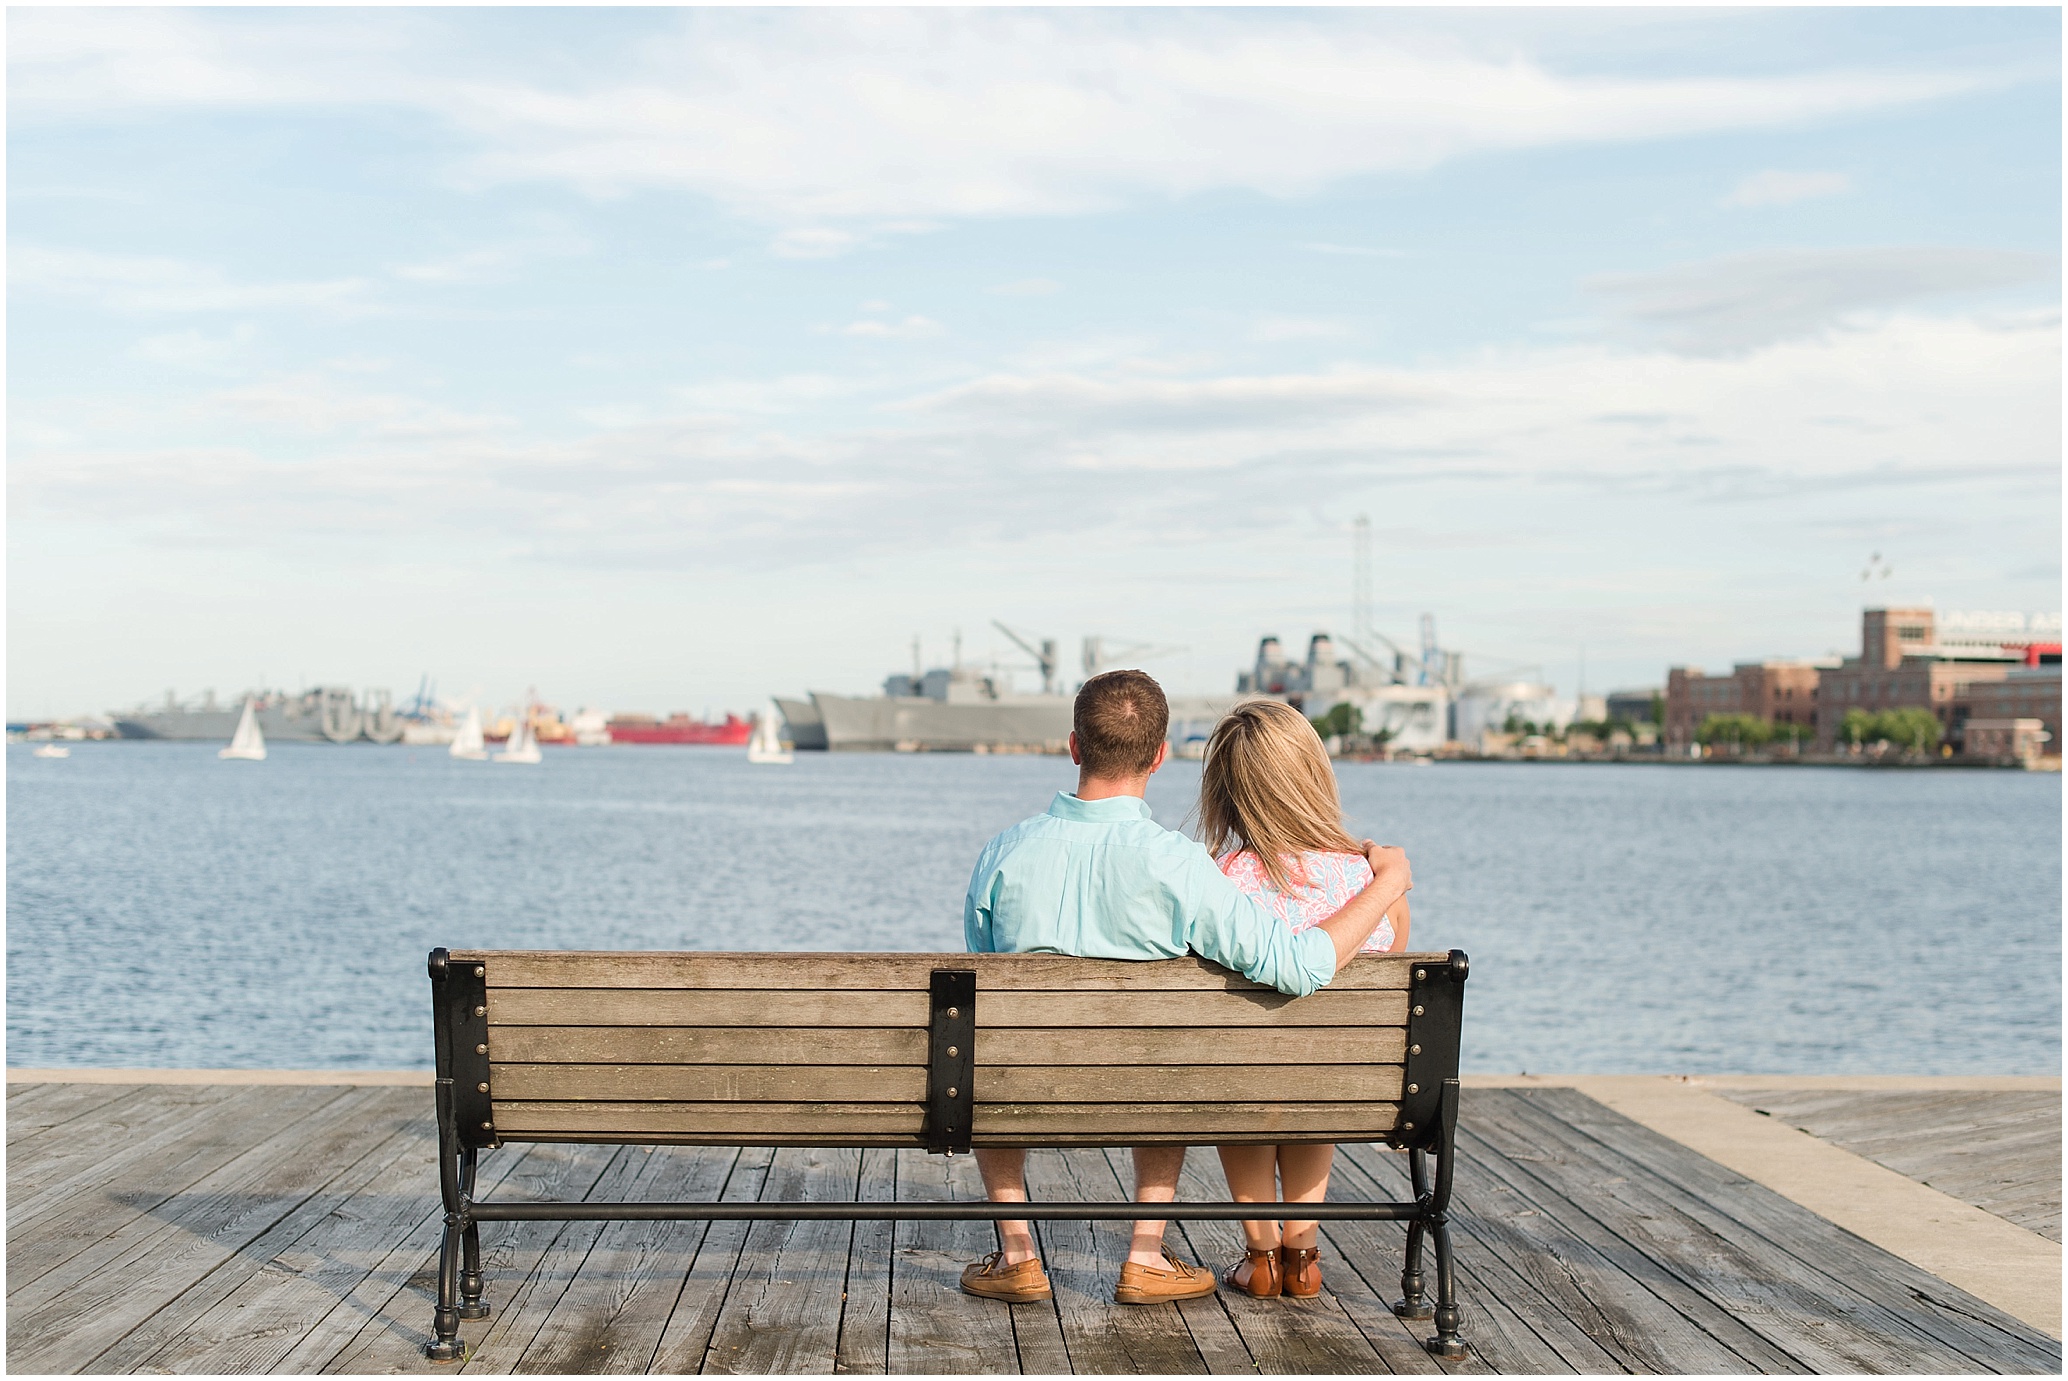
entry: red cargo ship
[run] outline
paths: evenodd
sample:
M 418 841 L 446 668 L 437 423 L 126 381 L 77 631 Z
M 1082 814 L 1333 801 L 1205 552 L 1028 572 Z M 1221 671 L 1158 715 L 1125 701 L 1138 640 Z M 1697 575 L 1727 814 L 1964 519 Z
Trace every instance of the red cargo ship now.
M 678 711 L 663 721 L 641 715 L 619 715 L 607 722 L 611 741 L 618 744 L 673 744 L 745 746 L 751 737 L 754 722 L 728 713 L 721 724 L 694 719 Z

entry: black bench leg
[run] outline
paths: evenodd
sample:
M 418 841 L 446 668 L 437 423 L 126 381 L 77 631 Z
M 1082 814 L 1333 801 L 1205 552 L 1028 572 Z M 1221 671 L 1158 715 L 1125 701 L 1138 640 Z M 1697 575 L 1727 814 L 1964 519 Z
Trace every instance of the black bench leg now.
M 1434 1238 L 1438 1281 L 1438 1302 L 1433 1312 L 1437 1335 L 1425 1341 L 1425 1347 L 1432 1355 L 1448 1360 L 1463 1360 L 1469 1355 L 1459 1332 L 1462 1315 L 1456 1300 L 1455 1281 L 1451 1236 L 1445 1216 L 1438 1213 L 1431 1221 L 1430 1230 Z
M 434 1340 L 425 1347 L 425 1356 L 433 1362 L 455 1362 L 463 1359 L 464 1349 L 458 1334 L 461 1315 L 457 1306 L 461 1251 L 464 1232 L 458 1213 L 447 1214 L 441 1246 L 439 1264 L 438 1300 L 434 1315 Z
M 456 1315 L 462 1320 L 476 1320 L 490 1317 L 490 1307 L 483 1299 L 485 1284 L 482 1270 L 478 1223 L 469 1218 L 462 1235 L 463 1264 L 459 1282 L 459 1301 Z M 470 1147 L 463 1152 L 461 1171 L 463 1190 L 470 1203 L 473 1197 L 476 1171 L 477 1150 Z
M 469 1179 L 454 1120 L 450 1079 L 440 1078 L 435 1085 L 440 1142 L 440 1190 L 445 1212 L 439 1259 L 437 1304 L 434 1313 L 434 1339 L 425 1346 L 425 1357 L 434 1362 L 458 1362 L 465 1358 L 464 1346 L 459 1337 L 460 1310 L 459 1306 L 461 1258 L 471 1219 L 467 1211 Z
M 1433 1317 L 1433 1308 L 1425 1296 L 1422 1258 L 1425 1223 L 1417 1217 L 1408 1222 L 1403 1273 L 1401 1277 L 1402 1298 L 1392 1306 L 1396 1316 L 1405 1320 L 1427 1320 Z M 1429 1193 L 1424 1150 L 1413 1147 L 1408 1153 L 1414 1196 L 1417 1202 L 1425 1201 Z
M 1439 1159 L 1433 1192 L 1422 1202 L 1428 1211 L 1428 1228 L 1434 1240 L 1437 1261 L 1438 1301 L 1433 1316 L 1437 1333 L 1424 1344 L 1432 1355 L 1446 1360 L 1461 1361 L 1469 1354 L 1459 1331 L 1463 1316 L 1457 1302 L 1452 1240 L 1446 1215 L 1451 1189 L 1455 1158 L 1455 1133 L 1459 1101 L 1459 1081 L 1452 1077 L 1444 1081 L 1437 1148 Z

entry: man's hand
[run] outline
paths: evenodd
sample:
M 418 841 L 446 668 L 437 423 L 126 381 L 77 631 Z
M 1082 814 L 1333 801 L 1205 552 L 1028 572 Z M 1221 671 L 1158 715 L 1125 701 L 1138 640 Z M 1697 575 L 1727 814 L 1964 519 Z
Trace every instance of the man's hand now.
M 1381 846 L 1368 839 L 1363 842 L 1363 851 L 1374 876 L 1373 886 L 1377 888 L 1382 880 L 1399 884 L 1394 896 L 1403 895 L 1412 888 L 1411 869 L 1404 850 L 1395 846 Z
M 1350 962 L 1384 917 L 1387 910 L 1412 887 L 1411 871 L 1405 852 L 1397 847 L 1380 846 L 1367 839 L 1363 845 L 1364 854 L 1373 871 L 1373 881 L 1335 913 L 1318 924 L 1329 935 L 1335 949 L 1338 969 Z

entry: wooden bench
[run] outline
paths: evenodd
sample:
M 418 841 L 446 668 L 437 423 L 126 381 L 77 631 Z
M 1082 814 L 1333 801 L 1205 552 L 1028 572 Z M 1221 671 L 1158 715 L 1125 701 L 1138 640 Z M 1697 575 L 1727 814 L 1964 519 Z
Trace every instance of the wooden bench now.
M 1415 1199 L 1392 1203 L 1158 1205 L 1158 1218 L 1388 1220 L 1408 1223 L 1400 1317 L 1435 1320 L 1432 1354 L 1463 1358 L 1446 1212 L 1451 1187 L 1462 993 L 1469 966 L 1463 952 L 1360 957 L 1321 992 L 1295 1000 L 1196 958 L 1134 963 L 1031 954 L 780 954 L 476 951 L 430 952 L 436 1026 L 436 1099 L 445 1221 L 431 1360 L 461 1360 L 459 1321 L 487 1317 L 477 1225 L 492 1221 L 667 1219 L 1134 1219 L 1137 1203 L 520 1202 L 475 1200 L 477 1153 L 507 1142 L 924 1148 L 950 1154 L 984 1146 L 1045 1147 L 1372 1141 L 1408 1152 Z M 1437 1300 L 1425 1299 L 1421 1261 L 1424 1232 L 1435 1241 Z

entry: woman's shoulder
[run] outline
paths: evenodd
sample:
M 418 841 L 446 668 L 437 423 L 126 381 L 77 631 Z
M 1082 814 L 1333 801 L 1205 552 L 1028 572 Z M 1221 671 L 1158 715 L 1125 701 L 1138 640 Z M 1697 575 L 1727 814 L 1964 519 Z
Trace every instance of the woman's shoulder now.
M 1247 889 L 1252 888 L 1267 878 L 1258 854 L 1246 849 L 1231 851 L 1220 856 L 1216 861 L 1221 871 L 1233 881 Z
M 1294 885 L 1331 894 L 1356 892 L 1371 882 L 1372 872 L 1362 853 L 1309 850 L 1286 860 L 1294 876 Z M 1228 852 L 1216 860 L 1223 873 L 1244 890 L 1273 890 L 1260 857 L 1250 849 Z
M 1373 873 L 1365 856 L 1361 853 L 1330 851 L 1307 851 L 1301 859 L 1311 885 L 1347 900 L 1348 896 L 1360 891 L 1372 881 Z

